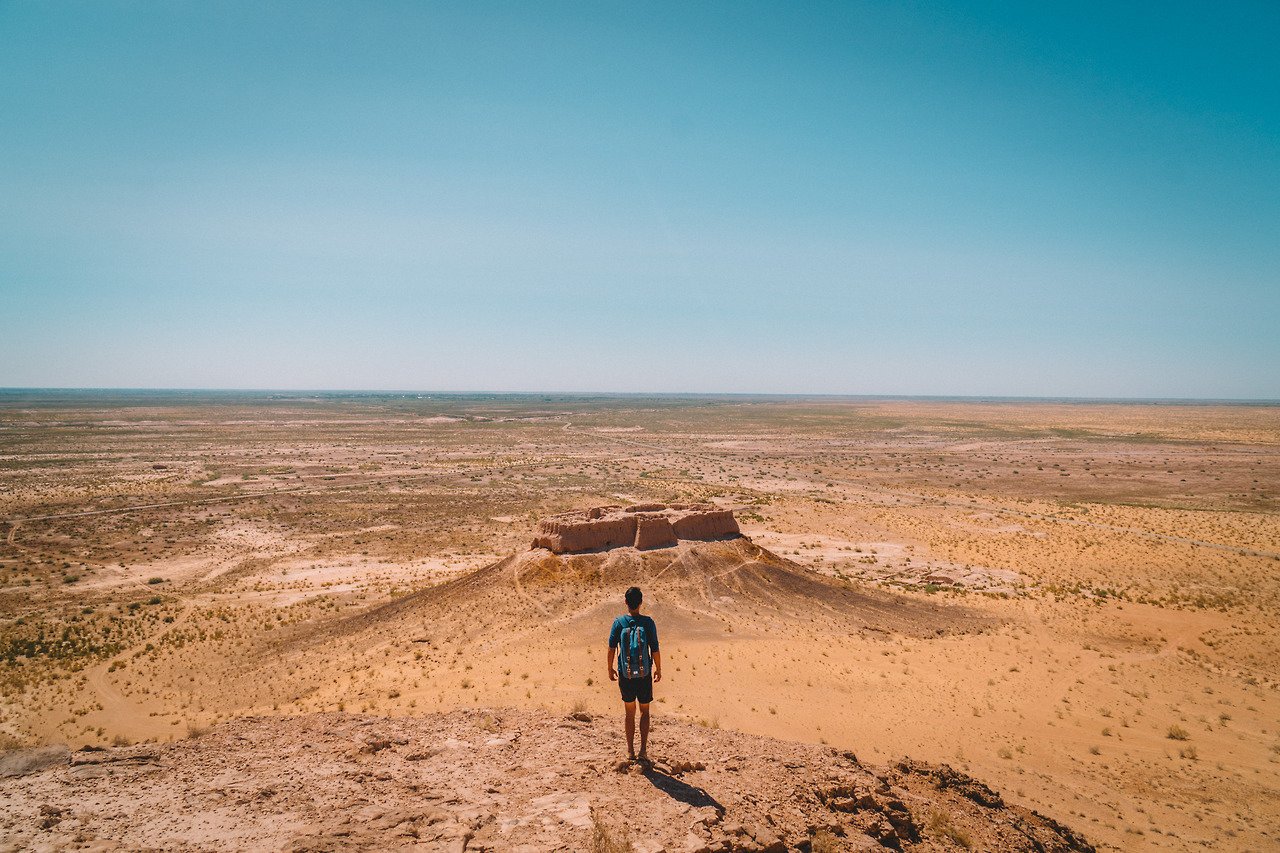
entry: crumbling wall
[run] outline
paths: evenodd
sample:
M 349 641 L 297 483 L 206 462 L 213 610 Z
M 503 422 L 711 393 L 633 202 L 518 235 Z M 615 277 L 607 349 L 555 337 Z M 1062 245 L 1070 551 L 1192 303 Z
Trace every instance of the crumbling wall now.
M 711 511 L 691 512 L 676 519 L 672 524 L 676 536 L 681 539 L 700 540 L 709 540 L 740 535 L 740 530 L 731 510 L 709 510 Z
M 633 514 L 622 517 L 576 521 L 546 520 L 540 523 L 538 536 L 533 542 L 534 547 L 544 547 L 557 553 L 596 550 L 633 544 L 636 538 L 637 518 Z
M 740 531 L 731 511 L 708 504 L 640 504 L 627 507 L 606 506 L 562 514 L 541 521 L 533 543 L 533 548 L 546 548 L 557 553 L 583 552 L 622 546 L 632 546 L 643 549 L 674 546 L 681 539 L 706 541 L 740 535 Z
M 639 515 L 637 519 L 637 529 L 633 545 L 638 549 L 647 549 L 674 546 L 677 542 L 677 536 L 670 520 L 663 515 Z

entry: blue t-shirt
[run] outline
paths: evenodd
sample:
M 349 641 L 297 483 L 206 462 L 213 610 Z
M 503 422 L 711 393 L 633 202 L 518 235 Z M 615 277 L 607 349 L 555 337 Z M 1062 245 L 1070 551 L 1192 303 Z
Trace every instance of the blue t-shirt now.
M 659 651 L 658 636 L 655 621 L 650 617 L 643 615 L 634 618 L 629 614 L 624 614 L 615 618 L 610 631 L 609 645 L 611 649 L 616 648 L 619 644 L 622 630 L 636 623 L 644 628 L 646 640 L 651 653 Z

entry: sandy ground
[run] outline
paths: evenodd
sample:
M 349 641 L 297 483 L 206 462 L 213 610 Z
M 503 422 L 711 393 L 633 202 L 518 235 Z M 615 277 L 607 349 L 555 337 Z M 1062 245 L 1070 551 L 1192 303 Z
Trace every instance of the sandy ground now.
M 1266 407 L 959 404 L 894 402 L 467 400 L 436 401 L 213 402 L 183 407 L 16 405 L 0 413 L 1 616 L 5 649 L 0 729 L 12 744 L 171 741 L 244 714 L 295 715 L 337 711 L 412 716 L 474 706 L 616 713 L 615 689 L 604 680 L 603 639 L 626 577 L 641 580 L 663 634 L 666 668 L 655 711 L 676 721 L 852 750 L 865 759 L 945 761 L 1001 789 L 1006 799 L 1065 822 L 1105 849 L 1274 849 L 1280 824 L 1280 643 L 1273 628 L 1280 616 L 1280 411 Z M 720 553 L 645 574 L 619 554 L 593 578 L 518 561 L 497 574 L 485 568 L 523 551 L 538 516 L 620 499 L 709 500 L 734 508 L 750 538 L 823 587 L 774 588 L 742 579 L 748 559 Z M 826 589 L 890 596 L 888 605 L 854 598 L 833 609 Z M 467 576 L 491 579 L 463 596 L 450 591 Z M 943 608 L 923 621 L 896 617 Z

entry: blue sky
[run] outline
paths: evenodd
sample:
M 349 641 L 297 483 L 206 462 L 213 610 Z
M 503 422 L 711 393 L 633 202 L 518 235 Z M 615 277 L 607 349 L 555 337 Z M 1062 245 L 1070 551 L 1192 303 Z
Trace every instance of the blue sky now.
M 813 4 L 0 3 L 0 386 L 184 387 L 941 394 L 1280 398 L 1280 4 Z

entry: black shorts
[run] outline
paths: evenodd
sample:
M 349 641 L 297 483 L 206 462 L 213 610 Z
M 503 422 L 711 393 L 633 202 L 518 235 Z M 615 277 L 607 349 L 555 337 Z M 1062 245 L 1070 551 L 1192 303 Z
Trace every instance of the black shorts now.
M 623 702 L 630 703 L 638 700 L 640 704 L 651 704 L 653 697 L 653 685 L 652 676 L 630 679 L 619 675 L 618 680 Z

